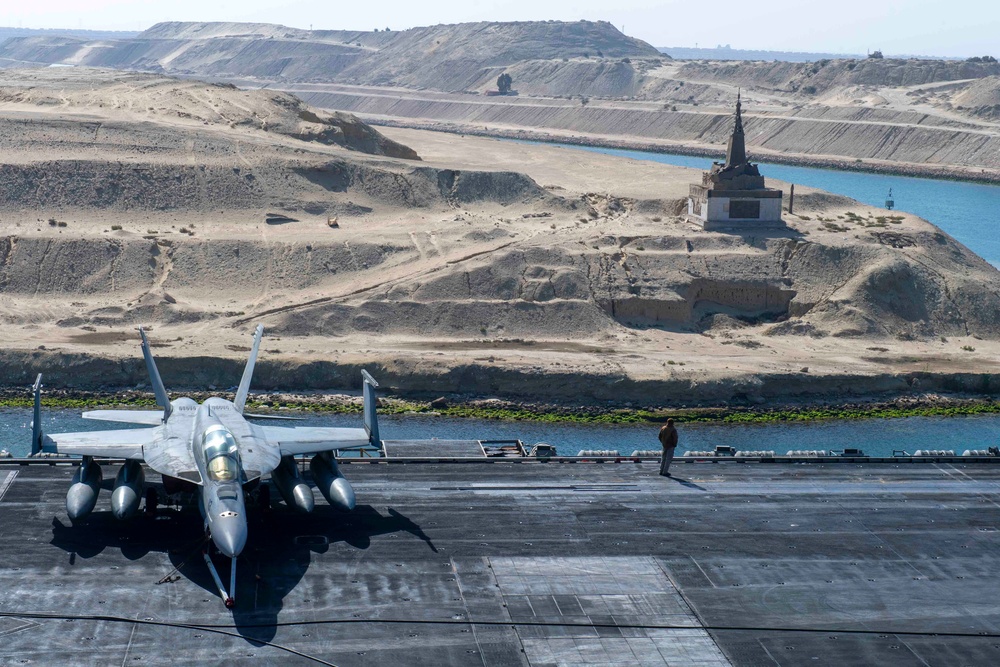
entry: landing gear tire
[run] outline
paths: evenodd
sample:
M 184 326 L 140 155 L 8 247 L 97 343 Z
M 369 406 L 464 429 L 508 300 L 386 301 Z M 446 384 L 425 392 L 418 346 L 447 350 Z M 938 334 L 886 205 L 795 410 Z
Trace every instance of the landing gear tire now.
M 145 511 L 146 515 L 151 516 L 155 515 L 157 513 L 158 501 L 158 493 L 155 488 L 149 487 L 146 491 Z
M 271 506 L 270 499 L 271 501 L 270 488 L 269 484 L 261 484 L 258 490 L 258 506 L 265 512 L 270 510 Z

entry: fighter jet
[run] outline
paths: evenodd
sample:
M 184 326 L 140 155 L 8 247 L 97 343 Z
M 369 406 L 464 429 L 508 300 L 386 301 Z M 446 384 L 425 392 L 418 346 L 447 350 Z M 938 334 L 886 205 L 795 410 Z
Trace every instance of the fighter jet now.
M 350 511 L 356 506 L 353 488 L 339 470 L 332 452 L 380 445 L 376 411 L 375 380 L 363 370 L 363 428 L 286 427 L 264 426 L 248 422 L 247 417 L 268 417 L 245 413 L 245 405 L 263 333 L 263 326 L 256 327 L 252 349 L 233 402 L 216 396 L 199 404 L 187 397 L 170 401 L 152 355 L 145 331 L 140 329 L 142 351 L 160 411 L 102 410 L 83 413 L 84 418 L 148 425 L 152 428 L 47 434 L 42 432 L 40 413 L 41 373 L 34 384 L 34 414 L 32 430 L 32 453 L 47 452 L 84 457 L 67 493 L 66 510 L 72 522 L 86 517 L 96 506 L 102 481 L 102 470 L 93 457 L 125 459 L 116 477 L 111 497 L 111 510 L 117 519 L 126 519 L 137 513 L 145 482 L 143 463 L 162 475 L 164 489 L 168 494 L 195 490 L 207 535 L 222 554 L 231 560 L 230 585 L 227 591 L 207 551 L 204 557 L 227 608 L 235 605 L 236 561 L 246 543 L 248 530 L 244 490 L 268 473 L 288 505 L 307 513 L 314 508 L 313 492 L 300 474 L 295 455 L 314 454 L 309 466 L 314 481 L 327 501 L 339 510 Z M 146 507 L 157 502 L 155 492 L 151 488 Z

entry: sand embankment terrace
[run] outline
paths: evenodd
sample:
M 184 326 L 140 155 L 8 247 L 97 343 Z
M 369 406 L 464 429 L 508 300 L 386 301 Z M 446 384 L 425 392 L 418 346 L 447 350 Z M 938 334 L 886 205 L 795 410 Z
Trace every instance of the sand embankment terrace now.
M 714 104 L 682 108 L 658 102 L 593 99 L 584 104 L 578 99 L 476 97 L 463 94 L 327 84 L 281 85 L 315 106 L 350 111 L 379 126 L 395 126 L 471 134 L 720 157 L 731 122 L 731 100 L 716 100 Z M 792 110 L 763 94 L 751 92 L 747 123 L 752 126 L 750 142 L 755 156 L 765 161 L 909 175 L 1000 182 L 1000 126 L 962 121 L 902 109 L 877 112 L 851 107 Z
M 112 39 L 51 35 L 14 38 L 0 45 L 0 67 L 63 65 L 100 67 L 233 82 L 243 87 L 291 90 L 316 106 L 349 111 L 380 123 L 633 148 L 717 155 L 725 140 L 736 92 L 742 90 L 751 152 L 763 160 L 996 182 L 1000 179 L 1000 64 L 987 59 L 947 60 L 876 58 L 785 62 L 680 61 L 624 33 L 605 21 L 442 24 L 399 31 L 304 30 L 262 23 L 160 23 L 135 36 Z M 495 95 L 500 74 L 510 75 L 516 95 Z
M 285 95 L 143 75 L 89 70 L 6 71 L 0 113 L 0 279 L 3 332 L 0 383 L 27 386 L 43 370 L 49 387 L 128 388 L 146 382 L 136 343 L 138 326 L 148 327 L 168 385 L 200 388 L 236 385 L 255 323 L 268 329 L 255 382 L 259 389 L 329 389 L 356 386 L 360 367 L 371 369 L 390 392 L 411 397 L 452 392 L 519 400 L 656 406 L 937 391 L 994 392 L 1000 321 L 1000 273 L 926 221 L 801 187 L 787 229 L 749 234 L 706 233 L 683 215 L 688 184 L 700 178 L 698 171 L 542 146 L 395 128 L 377 134 L 349 117 L 326 117 Z

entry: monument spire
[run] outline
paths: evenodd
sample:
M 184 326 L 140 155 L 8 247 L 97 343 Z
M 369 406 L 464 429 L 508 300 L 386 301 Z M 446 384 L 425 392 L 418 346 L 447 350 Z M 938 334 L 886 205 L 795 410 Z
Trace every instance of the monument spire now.
M 749 162 L 747 158 L 742 113 L 741 90 L 737 96 L 734 126 L 728 142 L 725 163 L 714 162 L 710 171 L 703 174 L 701 184 L 692 184 L 690 188 L 689 205 L 689 214 L 702 221 L 704 230 L 715 231 L 734 226 L 745 229 L 783 226 L 782 219 L 782 193 L 780 189 L 766 187 L 764 177 L 760 174 L 758 166 Z
M 725 167 L 731 167 L 747 163 L 744 132 L 741 114 L 741 91 L 738 92 L 735 121 L 733 132 L 728 142 Z

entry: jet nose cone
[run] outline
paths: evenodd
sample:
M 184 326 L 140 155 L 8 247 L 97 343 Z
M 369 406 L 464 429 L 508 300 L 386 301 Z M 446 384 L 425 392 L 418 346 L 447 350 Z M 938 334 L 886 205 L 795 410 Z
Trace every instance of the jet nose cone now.
M 245 546 L 247 538 L 247 528 L 244 520 L 239 515 L 228 517 L 220 517 L 213 527 L 212 534 L 213 541 L 220 551 L 228 557 L 233 558 L 239 555 Z

